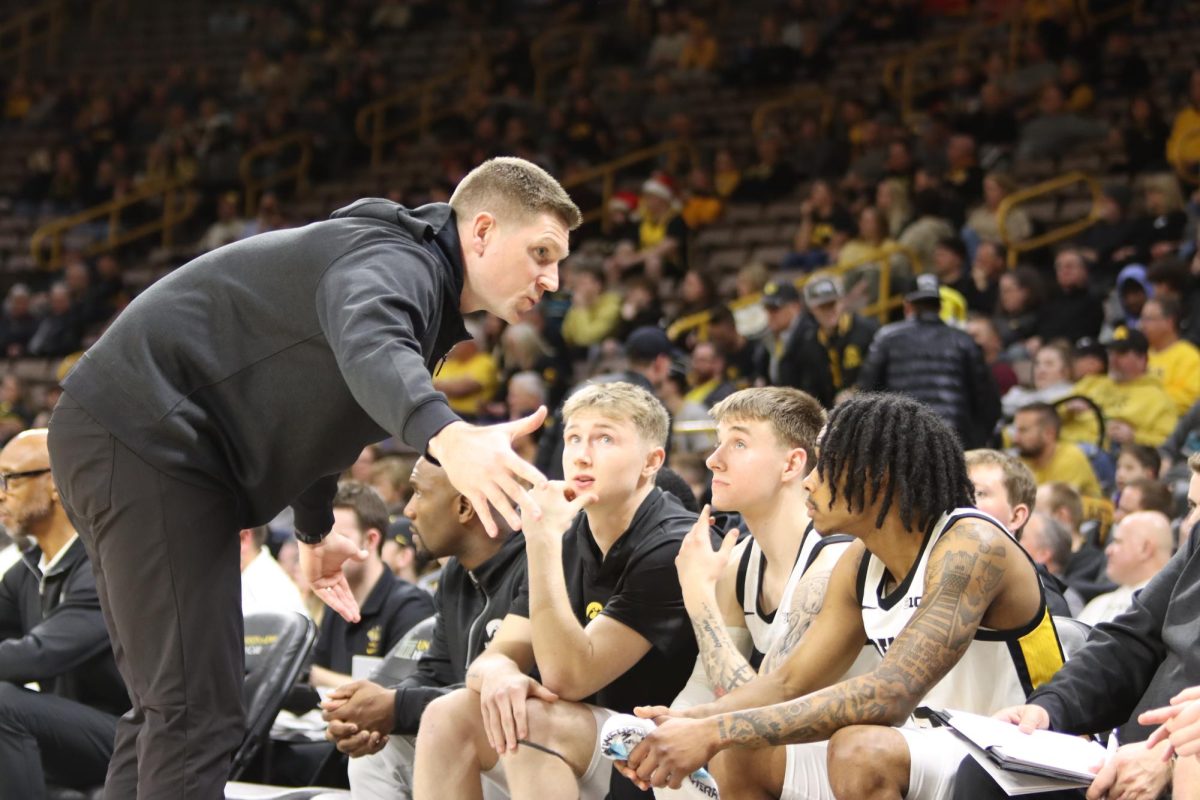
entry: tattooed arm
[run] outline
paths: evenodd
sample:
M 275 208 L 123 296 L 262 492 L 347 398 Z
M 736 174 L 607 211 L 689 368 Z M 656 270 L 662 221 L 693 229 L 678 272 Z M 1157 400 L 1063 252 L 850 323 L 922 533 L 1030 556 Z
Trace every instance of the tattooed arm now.
M 713 702 L 674 715 L 699 719 L 729 712 L 781 703 L 827 686 L 845 673 L 860 653 L 866 638 L 856 594 L 856 577 L 859 564 L 865 549 L 860 542 L 850 544 L 845 558 L 839 559 L 829 579 L 821 608 L 786 656 L 780 655 L 777 666 L 770 671 L 762 670 L 748 682 Z M 662 708 L 638 709 L 639 714 L 655 717 L 664 713 Z
M 685 603 L 693 628 L 699 651 L 698 658 L 714 694 L 719 697 L 749 682 L 756 674 L 747 659 L 747 653 L 735 643 L 730 628 L 745 628 L 745 618 L 737 599 L 736 589 L 738 564 L 751 541 L 747 539 L 735 547 L 727 559 L 721 559 L 722 551 L 713 552 L 707 542 L 703 542 L 703 548 L 690 549 L 686 544 L 681 550 L 677 563 Z M 696 563 L 709 557 L 710 552 L 712 556 L 711 566 L 718 566 L 720 560 L 724 560 L 718 581 L 698 577 Z M 703 513 L 700 522 L 705 522 Z
M 719 697 L 750 681 L 756 675 L 745 654 L 733 641 L 728 628 L 745 628 L 745 618 L 737 599 L 737 571 L 742 556 L 751 543 L 749 539 L 737 544 L 737 530 L 729 532 L 717 550 L 713 549 L 713 537 L 710 531 L 710 508 L 706 505 L 681 545 L 675 561 L 685 606 L 692 624 L 699 651 L 698 662 L 703 669 L 714 694 Z
M 849 544 L 835 544 L 824 547 L 796 585 L 790 609 L 780 609 L 780 613 L 787 613 L 785 630 L 768 651 L 759 671 L 764 674 L 771 672 L 781 665 L 809 628 L 822 607 L 831 576 L 839 558 L 848 548 Z
M 905 721 L 927 692 L 957 663 L 969 645 L 989 608 L 1005 587 L 1008 559 L 1014 546 L 1004 534 L 980 520 L 965 519 L 955 524 L 935 546 L 928 565 L 923 603 L 873 672 L 782 704 L 721 715 L 714 720 L 719 747 L 740 746 L 754 747 L 825 740 L 842 727 L 857 724 L 895 725 Z
M 718 750 L 737 744 L 717 738 L 717 723 L 735 715 L 729 712 L 751 713 L 784 707 L 777 705 L 829 685 L 847 670 L 861 651 L 866 637 L 856 593 L 856 574 L 865 549 L 861 542 L 853 542 L 834 568 L 821 609 L 797 645 L 778 668 L 769 673 L 761 673 L 748 683 L 711 703 L 691 709 L 684 714 L 670 713 L 660 708 L 638 708 L 638 715 L 654 718 L 657 725 L 631 753 L 626 765 L 617 764 L 620 771 L 636 782 L 664 786 L 670 776 L 685 776 L 707 762 Z

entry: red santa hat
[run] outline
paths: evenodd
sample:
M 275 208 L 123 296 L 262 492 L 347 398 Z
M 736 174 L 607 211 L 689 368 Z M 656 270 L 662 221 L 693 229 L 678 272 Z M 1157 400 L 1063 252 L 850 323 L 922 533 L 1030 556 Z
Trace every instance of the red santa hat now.
M 629 191 L 620 191 L 613 193 L 608 204 L 609 209 L 615 211 L 632 212 L 638 206 L 638 197 L 636 193 Z
M 676 195 L 676 189 L 674 180 L 667 174 L 661 171 L 657 171 L 648 179 L 642 184 L 642 194 L 657 196 L 669 202 L 674 202 Z

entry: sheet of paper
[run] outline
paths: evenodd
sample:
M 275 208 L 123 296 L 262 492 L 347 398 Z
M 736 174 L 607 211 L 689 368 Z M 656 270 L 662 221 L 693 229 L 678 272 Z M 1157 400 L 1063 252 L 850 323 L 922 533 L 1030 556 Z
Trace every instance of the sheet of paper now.
M 992 778 L 1008 796 L 1017 796 L 1075 788 L 1087 787 L 1088 783 L 1049 778 L 1006 770 L 995 762 L 981 750 L 966 740 L 972 757 Z
M 1073 772 L 1083 776 L 1090 775 L 1092 767 L 1103 763 L 1106 756 L 1105 749 L 1097 743 L 1075 736 L 1047 731 L 1035 731 L 1031 734 L 1024 734 L 1015 726 L 989 717 L 946 709 L 953 727 L 985 751 L 990 749 L 1008 759 L 1030 765 L 1042 766 L 1048 769 Z

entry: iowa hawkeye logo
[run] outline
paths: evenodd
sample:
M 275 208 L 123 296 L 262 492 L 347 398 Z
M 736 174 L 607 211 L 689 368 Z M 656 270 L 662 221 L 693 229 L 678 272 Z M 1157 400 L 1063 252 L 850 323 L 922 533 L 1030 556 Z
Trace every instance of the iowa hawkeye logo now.
M 588 620 L 593 620 L 599 615 L 602 610 L 603 606 L 600 602 L 591 602 L 586 606 L 585 614 Z

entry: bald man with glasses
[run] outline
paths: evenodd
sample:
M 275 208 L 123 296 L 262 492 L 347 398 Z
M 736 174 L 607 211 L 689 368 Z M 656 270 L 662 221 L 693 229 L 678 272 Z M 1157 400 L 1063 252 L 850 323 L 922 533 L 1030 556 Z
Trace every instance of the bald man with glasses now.
M 112 751 L 118 715 L 129 708 L 128 698 L 116 666 L 100 607 L 92 570 L 83 546 L 62 507 L 50 471 L 45 429 L 21 432 L 0 451 L 0 510 L 9 528 L 33 539 L 35 543 L 0 579 L 0 776 L 0 800 L 39 800 L 46 796 L 46 782 L 85 789 L 102 784 Z M 27 683 L 38 683 L 40 692 L 24 688 Z

